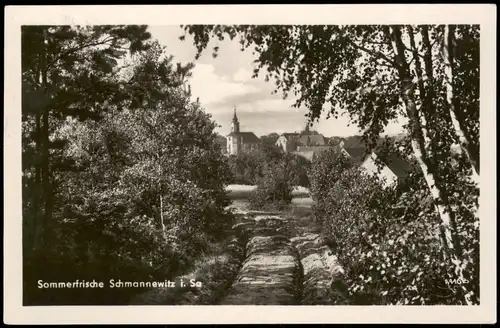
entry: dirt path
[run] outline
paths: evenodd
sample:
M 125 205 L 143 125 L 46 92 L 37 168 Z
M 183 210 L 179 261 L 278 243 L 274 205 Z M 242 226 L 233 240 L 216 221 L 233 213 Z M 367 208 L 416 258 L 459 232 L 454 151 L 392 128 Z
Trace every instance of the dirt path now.
M 289 305 L 298 303 L 297 290 L 298 280 L 301 274 L 300 263 L 297 254 L 290 241 L 281 231 L 285 226 L 285 219 L 275 216 L 258 215 L 253 218 L 253 222 L 246 225 L 246 232 L 250 234 L 246 250 L 246 259 L 240 271 L 227 296 L 220 304 L 225 305 Z
M 337 265 L 335 257 L 331 255 L 328 248 L 317 233 L 312 233 L 313 228 L 307 230 L 307 224 L 299 229 L 290 230 L 290 226 L 300 225 L 300 222 L 292 222 L 293 218 L 280 215 L 260 214 L 248 212 L 242 221 L 235 225 L 235 229 L 240 229 L 239 233 L 247 236 L 246 258 L 240 270 L 227 295 L 219 304 L 224 305 L 265 305 L 332 304 L 330 285 L 333 278 L 341 270 Z
M 185 281 L 192 279 L 203 282 L 203 288 L 179 288 L 176 282 L 176 288 L 154 289 L 138 296 L 131 304 L 193 305 L 198 304 L 245 305 L 332 305 L 337 303 L 331 289 L 332 282 L 342 270 L 320 236 L 320 229 L 312 220 L 309 209 L 282 213 L 261 213 L 241 208 L 235 212 L 236 223 L 233 227 L 234 239 L 223 247 L 224 253 L 214 258 L 208 258 L 191 273 L 180 277 Z

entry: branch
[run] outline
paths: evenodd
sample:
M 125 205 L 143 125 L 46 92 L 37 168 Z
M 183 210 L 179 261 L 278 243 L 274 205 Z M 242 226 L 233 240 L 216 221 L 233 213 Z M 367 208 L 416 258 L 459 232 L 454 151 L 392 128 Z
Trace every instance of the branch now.
M 377 59 L 382 59 L 386 61 L 394 67 L 398 67 L 397 63 L 388 58 L 387 56 L 380 52 L 379 52 L 369 49 L 366 48 L 357 44 L 353 41 L 349 39 L 348 38 L 348 42 L 350 42 L 354 47 L 367 53 L 373 56 Z
M 45 70 L 47 70 L 59 60 L 71 54 L 79 51 L 88 47 L 103 45 L 111 41 L 117 40 L 119 38 L 115 37 L 111 38 L 111 37 L 106 39 L 99 42 L 96 42 L 83 45 L 69 50 L 62 54 L 58 56 L 48 64 L 46 65 Z

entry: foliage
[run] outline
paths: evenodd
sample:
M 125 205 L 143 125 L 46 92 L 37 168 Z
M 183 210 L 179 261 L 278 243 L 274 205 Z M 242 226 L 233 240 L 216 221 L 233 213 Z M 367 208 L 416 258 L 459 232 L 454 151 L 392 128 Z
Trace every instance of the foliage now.
M 458 303 L 477 304 L 478 270 L 467 271 L 469 265 L 477 265 L 477 249 L 469 246 L 478 235 L 470 228 L 464 237 L 463 226 L 471 227 L 477 224 L 477 202 L 478 186 L 472 181 L 477 180 L 479 172 L 479 96 L 478 92 L 479 56 L 479 25 L 473 25 L 238 25 L 184 26 L 185 31 L 192 35 L 199 56 L 212 39 L 222 40 L 226 37 L 239 40 L 242 50 L 252 47 L 256 55 L 254 77 L 264 72 L 266 81 L 273 79 L 276 84 L 275 92 L 282 91 L 284 98 L 292 94 L 296 100 L 294 107 L 306 107 L 309 111 L 307 115 L 311 121 L 318 119 L 327 107 L 327 117 L 337 118 L 343 110 L 349 115 L 351 122 L 359 127 L 368 150 L 375 146 L 380 135 L 391 121 L 403 118 L 409 123 L 404 125 L 409 141 L 400 143 L 404 153 L 413 155 L 423 178 L 414 183 L 423 183 L 432 199 L 433 209 L 440 219 L 436 222 L 429 217 L 426 224 L 433 224 L 443 232 L 441 249 L 447 267 L 454 268 L 457 275 L 464 278 L 471 272 L 475 275 L 471 280 L 475 285 L 463 285 L 459 287 L 461 294 L 452 300 Z M 451 150 L 456 144 L 462 154 L 455 156 Z M 459 190 L 471 191 L 471 198 L 461 194 Z M 424 187 L 419 185 L 413 188 L 419 191 Z M 214 57 L 219 48 L 215 44 Z
M 266 169 L 263 179 L 259 183 L 256 190 L 252 192 L 249 200 L 251 208 L 260 209 L 267 209 L 267 208 L 280 210 L 292 202 L 292 197 L 293 185 L 285 166 L 281 163 L 271 163 Z
M 447 265 L 443 260 L 439 232 L 439 218 L 435 213 L 430 195 L 424 186 L 422 175 L 415 169 L 403 183 L 391 188 L 382 188 L 381 181 L 374 177 L 366 175 L 359 167 L 345 167 L 342 156 L 337 157 L 325 153 L 313 166 L 311 178 L 313 187 L 311 189 L 316 202 L 313 206 L 313 212 L 316 220 L 321 223 L 323 231 L 344 270 L 342 277 L 334 285 L 338 293 L 339 283 L 345 286 L 343 298 L 335 301 L 358 305 L 379 304 L 386 305 L 393 304 L 461 304 L 463 297 L 463 292 L 454 280 L 457 276 L 452 267 Z M 468 261 L 467 289 L 478 295 L 478 282 L 473 280 L 477 273 L 473 263 L 478 263 L 477 254 L 477 226 L 460 227 L 463 245 L 468 245 L 463 255 Z M 464 216 L 460 221 L 466 224 L 474 221 L 464 205 L 462 209 Z
M 309 182 L 307 174 L 310 164 L 307 160 L 299 156 L 283 152 L 279 158 L 269 158 L 264 164 L 262 178 L 258 181 L 257 188 L 251 195 L 250 200 L 251 207 L 256 208 L 265 208 L 282 209 L 292 201 L 292 192 L 295 186 L 308 186 Z
M 279 137 L 279 135 L 278 134 L 273 132 L 274 133 L 269 133 L 271 134 L 261 136 L 260 138 L 263 144 L 269 146 L 274 146 Z
M 310 190 L 312 198 L 317 202 L 322 202 L 322 195 L 327 194 L 331 187 L 340 177 L 343 172 L 353 166 L 352 162 L 335 149 L 333 147 L 332 149 L 328 149 L 319 153 L 317 157 L 314 161 L 309 172 L 310 184 Z
M 231 224 L 231 217 L 224 209 L 228 202 L 224 188 L 230 178 L 229 166 L 221 152 L 214 129 L 216 125 L 198 102 L 191 102 L 186 80 L 193 65 L 173 65 L 172 59 L 157 42 L 150 42 L 139 47 L 137 42 L 146 36 L 145 27 L 70 27 L 50 28 L 43 33 L 50 36 L 48 45 L 56 47 L 39 50 L 28 47 L 23 50 L 23 61 L 35 53 L 35 59 L 46 58 L 47 49 L 61 54 L 59 72 L 54 72 L 42 91 L 51 99 L 58 99 L 58 91 L 65 95 L 75 93 L 78 97 L 63 106 L 53 103 L 49 112 L 44 109 L 43 116 L 30 112 L 33 101 L 31 73 L 35 75 L 40 66 L 26 60 L 24 85 L 26 114 L 23 118 L 23 187 L 24 233 L 26 238 L 24 264 L 25 304 L 123 304 L 140 289 L 89 289 L 49 292 L 35 288 L 37 279 L 48 281 L 98 280 L 107 284 L 110 278 L 132 281 L 163 280 L 183 271 L 204 251 L 207 243 L 220 239 Z M 124 61 L 123 66 L 114 63 L 111 70 L 92 64 L 96 59 L 90 55 L 92 39 L 109 38 L 107 46 L 96 50 L 105 58 L 115 55 Z M 54 77 L 59 73 L 69 80 L 82 78 L 88 71 L 99 77 L 108 87 L 91 86 L 92 93 L 85 94 L 76 84 L 67 83 Z M 114 38 L 128 40 L 132 51 L 127 59 L 124 51 L 120 57 L 113 52 L 113 47 L 124 48 L 124 43 L 115 43 Z M 50 198 L 38 199 L 36 186 L 49 181 Z M 48 128 L 46 137 L 51 141 L 49 153 L 43 153 L 44 141 L 38 137 L 40 126 Z M 40 228 L 46 236 L 40 248 L 29 242 L 38 239 Z M 28 45 L 30 36 L 44 31 L 45 27 L 36 27 L 24 36 Z M 41 155 L 50 172 L 48 177 L 40 174 L 48 171 L 35 159 Z M 58 32 L 67 32 L 66 39 L 59 39 Z M 73 106 L 78 109 L 78 113 L 65 111 Z M 93 65 L 76 70 L 81 58 L 81 65 Z M 78 53 L 78 58 L 70 57 L 69 52 Z
M 253 152 L 243 152 L 237 156 L 235 155 L 230 155 L 228 159 L 229 165 L 234 178 L 233 183 L 239 184 L 256 185 L 263 176 L 263 169 L 266 162 L 266 158 L 264 152 L 251 151 Z

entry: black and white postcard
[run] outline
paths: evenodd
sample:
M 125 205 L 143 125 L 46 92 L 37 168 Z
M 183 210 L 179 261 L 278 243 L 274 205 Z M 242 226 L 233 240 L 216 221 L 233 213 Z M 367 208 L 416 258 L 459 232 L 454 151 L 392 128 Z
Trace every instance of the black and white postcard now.
M 372 323 L 493 323 L 496 319 L 496 153 L 496 8 L 491 5 L 355 5 L 42 6 L 6 7 L 4 135 L 4 255 L 4 322 L 9 323 Z

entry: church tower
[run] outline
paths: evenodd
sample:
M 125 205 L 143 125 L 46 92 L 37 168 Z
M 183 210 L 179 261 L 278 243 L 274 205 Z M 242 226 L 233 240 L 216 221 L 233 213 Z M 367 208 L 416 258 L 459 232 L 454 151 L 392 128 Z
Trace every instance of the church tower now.
M 241 146 L 242 138 L 240 135 L 240 126 L 236 113 L 236 108 L 234 105 L 234 113 L 233 118 L 231 124 L 231 132 L 228 136 L 227 139 L 228 153 L 230 154 L 237 155 L 240 153 L 242 145 Z
M 240 132 L 240 127 L 238 119 L 236 113 L 236 108 L 234 105 L 234 113 L 231 125 L 231 132 L 236 132 L 236 133 Z
M 305 128 L 302 134 L 306 135 L 310 135 L 311 133 L 309 127 L 309 123 L 307 122 L 305 126 Z

